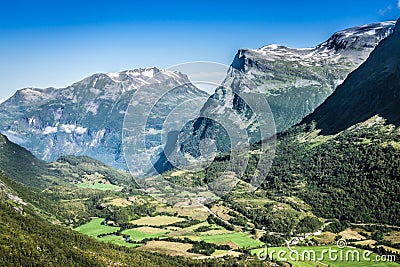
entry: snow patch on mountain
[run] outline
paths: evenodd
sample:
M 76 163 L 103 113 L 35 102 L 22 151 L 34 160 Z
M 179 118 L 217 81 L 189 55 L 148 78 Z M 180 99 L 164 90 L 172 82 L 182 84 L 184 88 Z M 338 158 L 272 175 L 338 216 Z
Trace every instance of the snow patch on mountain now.
M 143 75 L 148 77 L 151 78 L 154 76 L 154 69 L 150 69 L 143 71 L 142 74 Z
M 358 55 L 363 52 L 360 48 L 366 48 L 372 50 L 380 41 L 388 36 L 393 32 L 395 21 L 386 21 L 388 22 L 375 23 L 359 26 L 336 32 L 325 42 L 313 48 L 291 48 L 281 45 L 275 44 L 271 44 L 258 49 L 243 49 L 239 51 L 239 57 L 243 57 L 247 53 L 257 54 L 269 61 L 284 60 L 296 62 L 304 66 L 308 66 L 316 65 L 321 66 L 322 62 L 328 60 L 334 62 L 338 62 L 344 58 L 352 60 L 359 64 L 365 60 Z
M 68 134 L 73 133 L 77 133 L 75 134 L 81 135 L 87 132 L 87 128 L 84 127 L 71 124 L 61 124 L 60 126 L 60 130 Z
M 43 132 L 44 135 L 56 133 L 58 131 L 58 127 L 46 126 Z
M 115 80 L 119 79 L 120 73 L 118 72 L 114 72 L 116 73 L 107 73 L 107 74 L 110 78 Z

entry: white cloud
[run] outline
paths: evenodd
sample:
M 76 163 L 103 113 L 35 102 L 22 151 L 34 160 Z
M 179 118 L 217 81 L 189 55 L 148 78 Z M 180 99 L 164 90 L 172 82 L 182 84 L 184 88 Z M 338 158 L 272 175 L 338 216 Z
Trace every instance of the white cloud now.
M 400 0 L 398 0 L 397 6 L 400 10 Z
M 387 6 L 385 9 L 381 9 L 378 11 L 379 15 L 384 16 L 385 16 L 388 11 L 392 10 L 392 6 L 391 5 Z M 400 0 L 398 0 L 398 6 L 400 9 Z

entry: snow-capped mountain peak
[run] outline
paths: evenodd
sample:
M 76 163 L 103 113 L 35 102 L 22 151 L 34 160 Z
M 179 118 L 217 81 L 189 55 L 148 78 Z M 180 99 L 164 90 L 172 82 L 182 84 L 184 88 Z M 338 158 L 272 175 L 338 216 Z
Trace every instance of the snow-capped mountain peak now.
M 205 114 L 223 113 L 227 110 L 235 110 L 238 116 L 242 117 L 248 128 L 249 136 L 255 136 L 253 127 L 256 123 L 255 119 L 246 117 L 253 112 L 231 92 L 244 92 L 253 91 L 263 93 L 270 106 L 278 132 L 283 131 L 301 121 L 300 120 L 312 112 L 346 79 L 347 75 L 359 67 L 368 57 L 381 40 L 387 37 L 393 32 L 395 25 L 394 21 L 362 25 L 336 32 L 325 42 L 310 48 L 292 48 L 277 44 L 270 44 L 258 49 L 239 49 L 229 69 L 222 86 L 218 88 L 211 98 L 210 103 L 206 103 L 202 111 Z M 181 134 L 182 146 L 182 151 L 190 152 L 195 144 L 200 144 L 203 135 L 216 141 L 218 147 L 224 148 L 227 142 L 217 135 L 223 131 L 212 120 L 198 119 L 192 126 L 188 127 L 188 131 Z M 221 105 L 216 108 L 212 101 L 218 101 Z
M 238 53 L 240 58 L 241 57 L 246 54 L 251 54 L 258 55 L 270 61 L 281 60 L 300 61 L 302 65 L 309 66 L 313 65 L 319 62 L 328 60 L 335 61 L 345 58 L 352 60 L 355 64 L 359 65 L 365 60 L 365 56 L 369 54 L 376 45 L 383 39 L 390 35 L 393 32 L 396 21 L 388 21 L 384 22 L 367 24 L 350 28 L 336 32 L 326 41 L 312 48 L 292 48 L 277 44 L 270 44 L 258 49 L 241 49 Z
M 127 107 L 135 93 L 140 87 L 162 84 L 177 87 L 184 85 L 181 90 L 172 97 L 165 107 L 168 108 L 194 96 L 207 97 L 206 93 L 191 85 L 187 76 L 178 72 L 167 70 L 162 70 L 154 67 L 136 69 L 113 73 L 97 73 L 72 84 L 64 88 L 48 88 L 44 89 L 28 88 L 19 90 L 10 98 L 0 105 L 0 131 L 6 135 L 15 142 L 22 145 L 40 158 L 46 160 L 55 160 L 60 156 L 69 154 L 90 156 L 115 167 L 126 168 L 121 149 L 122 125 Z
M 123 81 L 123 79 L 127 77 L 134 78 L 140 77 L 145 78 L 143 77 L 151 78 L 155 75 L 161 71 L 161 70 L 155 67 L 151 67 L 153 68 L 142 68 L 130 70 L 128 70 L 120 72 L 107 73 L 108 76 L 112 79 L 117 82 L 119 82 Z
M 343 50 L 359 50 L 363 48 L 373 48 L 383 39 L 389 36 L 393 32 L 396 21 L 388 21 L 386 22 L 375 23 L 349 28 L 335 33 L 325 42 L 317 46 L 316 49 L 320 51 L 327 49 L 333 52 L 337 53 Z

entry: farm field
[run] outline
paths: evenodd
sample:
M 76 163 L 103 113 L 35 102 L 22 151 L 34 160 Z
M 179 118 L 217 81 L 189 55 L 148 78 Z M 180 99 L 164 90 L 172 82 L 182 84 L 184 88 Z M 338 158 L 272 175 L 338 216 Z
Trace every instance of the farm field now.
M 94 190 L 109 191 L 107 190 L 114 191 L 119 191 L 123 188 L 121 187 L 116 185 L 110 184 L 97 183 L 91 184 L 84 183 L 80 183 L 75 185 L 82 188 L 96 189 Z
M 268 254 L 273 256 L 275 260 L 287 261 L 294 267 L 322 266 L 339 267 L 345 266 L 358 267 L 363 267 L 367 266 L 372 267 L 398 267 L 400 265 L 394 262 L 384 261 L 378 262 L 377 258 L 378 254 L 367 252 L 361 249 L 348 247 L 341 249 L 335 246 L 322 246 L 318 247 L 292 247 L 293 253 L 286 247 L 274 247 L 268 248 Z M 255 249 L 251 250 L 251 254 L 256 255 L 260 250 L 264 251 L 264 248 L 260 249 Z M 310 257 L 309 255 L 320 263 L 308 260 L 306 259 Z M 337 252 L 332 252 L 332 258 L 330 258 L 329 253 L 330 249 Z M 280 260 L 278 257 L 278 253 L 280 253 Z M 260 256 L 264 256 L 263 252 Z M 367 255 L 364 258 L 363 255 Z
M 97 238 L 98 235 L 111 233 L 116 231 L 119 230 L 119 227 L 107 226 L 102 225 L 104 224 L 100 224 L 105 220 L 102 218 L 93 218 L 92 220 L 87 223 L 80 226 L 74 229 L 75 230 L 81 233 Z
M 123 231 L 122 234 L 130 235 L 131 239 L 132 240 L 136 241 L 140 241 L 146 238 L 153 238 L 162 236 L 168 232 L 168 231 L 161 229 L 157 228 L 145 227 L 147 228 L 141 227 L 143 228 L 138 228 L 128 229 Z
M 124 230 L 120 234 L 129 235 L 132 241 L 140 241 L 147 238 L 167 237 L 172 236 L 176 238 L 187 238 L 198 241 L 202 240 L 209 243 L 222 244 L 227 244 L 234 248 L 253 248 L 262 246 L 263 242 L 251 238 L 250 233 L 227 231 L 220 226 L 212 225 L 205 222 L 184 228 L 178 228 L 178 230 L 169 230 L 165 228 L 161 228 L 148 226 L 143 226 Z M 144 244 L 134 244 L 126 242 L 122 236 L 111 235 L 97 238 L 98 235 L 112 233 L 120 229 L 119 227 L 105 226 L 101 224 L 104 219 L 100 218 L 94 218 L 85 224 L 75 228 L 75 230 L 93 237 L 105 242 L 111 242 L 118 245 L 130 247 L 135 247 L 142 246 L 144 250 L 159 252 L 163 251 L 175 255 L 183 255 L 195 257 L 200 256 L 193 253 L 188 253 L 182 248 L 190 248 L 192 244 L 185 244 L 177 242 L 171 242 L 176 247 L 172 249 L 166 245 L 166 241 L 161 240 L 157 241 L 151 241 Z M 183 218 L 166 216 L 157 216 L 155 217 L 143 217 L 137 220 L 135 224 L 152 225 L 166 225 L 184 220 Z M 203 225 L 212 229 L 204 232 L 196 232 L 195 230 Z
M 363 240 L 367 239 L 356 231 L 350 228 L 348 228 L 338 234 L 341 236 L 342 236 L 343 239 L 350 240 Z
M 139 219 L 131 221 L 130 223 L 138 225 L 158 226 L 160 226 L 172 224 L 178 222 L 184 221 L 186 219 L 182 218 L 169 216 L 163 215 L 158 215 L 160 216 L 150 217 L 143 217 Z
M 323 232 L 322 234 L 318 236 L 314 236 L 315 240 L 320 244 L 324 244 L 327 245 L 335 242 L 335 240 L 336 234 L 335 234 L 331 232 Z
M 134 248 L 137 247 L 141 246 L 143 244 L 130 243 L 126 242 L 124 238 L 121 236 L 109 235 L 111 236 L 107 236 L 99 238 L 99 240 L 105 242 L 109 242 L 113 243 L 117 245 Z
M 101 234 L 105 234 L 112 233 L 120 229 L 119 227 L 105 226 L 101 224 L 104 220 L 103 218 L 94 218 L 87 223 L 74 229 L 77 231 L 93 237 L 101 241 L 106 242 L 111 242 L 115 244 L 124 246 L 129 247 L 137 247 L 141 245 L 139 244 L 129 243 L 124 240 L 122 236 L 111 235 L 98 238 L 97 236 Z M 122 234 L 130 235 L 132 240 L 139 241 L 148 238 L 158 237 L 163 235 L 169 231 L 157 228 L 147 227 L 141 227 L 139 228 L 129 229 L 122 232 Z
M 101 234 L 108 234 L 119 230 L 119 227 L 107 226 L 102 225 L 104 218 L 94 218 L 85 224 L 74 229 L 77 231 L 86 234 L 104 242 L 109 242 L 121 246 L 130 247 L 153 252 L 163 253 L 175 256 L 179 255 L 197 258 L 220 257 L 231 253 L 238 254 L 233 251 L 217 251 L 211 256 L 206 256 L 186 251 L 194 246 L 187 243 L 174 242 L 163 240 L 163 237 L 187 238 L 198 241 L 202 240 L 208 243 L 221 244 L 226 244 L 235 249 L 252 249 L 251 254 L 255 256 L 259 250 L 264 251 L 263 242 L 253 239 L 249 232 L 240 232 L 228 231 L 217 225 L 211 225 L 207 222 L 205 222 L 182 228 L 172 229 L 164 226 L 177 222 L 184 221 L 184 218 L 162 215 L 153 217 L 143 217 L 133 222 L 142 226 L 122 231 L 122 235 L 129 235 L 132 241 L 141 242 L 141 240 L 148 238 L 162 238 L 159 240 L 149 241 L 142 244 L 132 243 L 126 242 L 122 236 L 110 235 L 99 238 L 97 236 Z M 273 253 L 274 260 L 289 262 L 294 267 L 323 266 L 339 267 L 344 266 L 360 267 L 364 266 L 379 267 L 383 266 L 394 267 L 400 265 L 394 262 L 386 261 L 378 261 L 377 254 L 370 252 L 366 254 L 366 250 L 359 249 L 348 247 L 340 249 L 333 245 L 331 246 L 303 247 L 293 247 L 294 253 L 290 254 L 289 248 L 283 247 L 275 247 L 269 248 L 269 254 Z M 333 250 L 333 257 L 337 257 L 337 261 L 329 257 L 329 249 Z M 204 232 L 195 230 L 200 227 L 206 227 Z M 278 258 L 278 251 L 283 251 L 280 255 L 281 259 Z M 310 255 L 318 262 L 309 259 Z M 365 254 L 369 258 L 362 258 Z
M 179 207 L 175 206 L 171 207 L 172 206 L 165 206 L 157 207 L 157 211 L 160 212 L 177 213 L 179 217 L 180 216 L 186 216 L 193 219 L 198 220 L 205 221 L 209 215 L 208 211 L 202 206 L 190 205 L 192 206 L 183 206 Z
M 141 250 L 153 252 L 164 253 L 173 256 L 181 256 L 200 257 L 204 255 L 187 252 L 188 249 L 192 248 L 193 244 L 188 244 L 175 242 L 161 241 L 149 241 L 151 242 L 147 242 L 147 244 L 140 247 L 137 249 Z
M 262 246 L 264 243 L 258 240 L 256 240 L 250 237 L 248 233 L 240 232 L 233 232 L 231 233 L 226 233 L 222 234 L 212 235 L 201 236 L 200 239 L 204 241 L 209 243 L 222 244 L 227 244 L 232 243 L 239 247 L 240 248 L 254 248 Z
M 384 240 L 391 241 L 393 243 L 400 243 L 400 231 L 394 231 L 392 232 L 386 236 L 385 235 Z

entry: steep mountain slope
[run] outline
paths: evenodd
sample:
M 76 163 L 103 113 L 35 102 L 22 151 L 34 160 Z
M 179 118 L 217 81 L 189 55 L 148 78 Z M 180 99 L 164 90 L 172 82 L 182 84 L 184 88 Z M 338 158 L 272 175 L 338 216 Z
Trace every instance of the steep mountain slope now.
M 281 164 L 275 161 L 276 166 L 269 175 L 264 188 L 268 190 L 277 190 L 283 192 L 296 192 L 301 198 L 312 206 L 315 214 L 334 217 L 355 222 L 381 222 L 391 225 L 400 225 L 400 182 L 398 178 L 400 174 L 400 58 L 400 18 L 392 34 L 379 44 L 364 63 L 348 77 L 324 103 L 302 121 L 300 125 L 282 135 L 282 152 L 277 158 L 281 159 Z M 299 190 L 300 183 L 307 184 L 303 190 Z M 277 167 L 284 162 L 286 167 Z
M 124 171 L 112 168 L 97 160 L 86 156 L 62 156 L 57 161 L 48 163 L 46 166 L 51 174 L 60 177 L 64 181 L 78 185 L 82 183 L 94 184 L 99 183 L 106 184 L 135 186 L 135 183 L 130 174 Z
M 278 134 L 275 160 L 269 172 L 264 178 L 265 182 L 255 193 L 271 199 L 292 202 L 296 198 L 301 199 L 292 206 L 300 211 L 304 209 L 296 203 L 304 202 L 311 206 L 313 214 L 325 218 L 333 218 L 355 222 L 374 223 L 381 223 L 400 226 L 400 125 L 399 114 L 400 100 L 399 96 L 400 88 L 399 78 L 400 74 L 400 19 L 393 34 L 379 44 L 365 63 L 352 73 L 346 80 L 327 100 L 300 124 Z M 238 199 L 249 197 L 247 192 L 240 195 L 227 194 L 224 200 L 234 205 L 235 209 L 251 219 L 259 227 L 271 228 L 276 222 L 275 218 L 270 219 L 272 211 L 264 206 L 257 210 L 249 210 L 248 206 L 241 204 Z M 203 171 L 196 173 L 196 177 L 205 177 L 200 181 L 204 183 L 214 180 L 225 172 L 228 160 L 219 158 Z M 257 147 L 251 156 L 244 177 L 251 177 L 257 164 Z M 187 179 L 187 175 L 174 178 L 178 181 Z
M 394 26 L 394 22 L 383 22 L 365 25 L 344 30 L 335 33 L 325 42 L 313 48 L 305 49 L 293 49 L 278 45 L 269 45 L 257 50 L 243 49 L 238 52 L 228 72 L 222 87 L 216 89 L 215 94 L 210 97 L 210 103 L 206 103 L 201 114 L 205 117 L 210 114 L 232 110 L 248 125 L 247 130 L 253 141 L 257 141 L 257 131 L 251 130 L 256 124 L 249 108 L 238 95 L 246 91 L 259 92 L 265 96 L 270 106 L 278 133 L 299 122 L 307 115 L 314 111 L 343 81 L 349 73 L 355 69 L 363 62 L 378 43 L 392 33 Z M 225 144 L 227 139 L 219 125 L 211 120 L 204 118 L 200 118 L 187 127 L 181 134 L 182 150 L 195 156 L 198 144 L 204 136 L 217 139 L 217 147 L 224 152 L 230 146 Z
M 388 36 L 393 30 L 394 22 L 385 22 L 381 23 L 374 23 L 348 29 L 334 33 L 327 41 L 311 49 L 293 49 L 277 45 L 269 45 L 257 50 L 240 50 L 235 58 L 231 69 L 223 86 L 236 90 L 234 80 L 246 78 L 252 81 L 260 92 L 265 93 L 275 119 L 278 132 L 284 130 L 298 122 L 317 107 L 343 82 L 347 75 L 359 66 L 368 57 L 370 53 L 380 41 Z
M 277 191 L 286 194 L 296 194 L 313 207 L 313 211 L 317 215 L 359 222 L 381 222 L 391 225 L 400 225 L 399 211 L 400 207 L 400 182 L 398 178 L 400 174 L 400 134 L 399 130 L 400 98 L 400 18 L 392 34 L 378 45 L 367 60 L 344 81 L 329 98 L 310 115 L 304 119 L 300 125 L 281 135 L 277 157 L 264 185 L 264 189 Z
M 25 149 L 18 145 L 8 140 L 6 136 L 0 134 L 0 170 L 10 177 L 14 180 L 26 185 L 38 188 L 46 188 L 55 185 L 67 185 L 85 183 L 108 183 L 116 185 L 135 185 L 131 176 L 126 172 L 114 169 L 97 160 L 82 156 L 63 156 L 54 162 L 48 163 L 38 159 Z
M 317 129 L 321 129 L 323 134 L 335 134 L 346 129 L 355 124 L 366 120 L 377 114 L 386 120 L 386 122 L 391 124 L 400 125 L 400 37 L 400 25 L 397 23 L 393 34 L 381 42 L 378 46 L 371 54 L 367 61 L 363 64 L 347 78 L 345 82 L 319 107 L 310 115 L 303 120 L 303 123 L 309 123 L 315 120 Z
M 18 181 L 27 185 L 38 187 L 45 187 L 51 184 L 54 181 L 38 178 L 47 174 L 46 169 L 46 163 L 38 159 L 34 156 L 28 151 L 20 146 L 15 144 L 9 140 L 6 136 L 0 134 L 0 170 L 4 172 L 9 176 Z
M 280 139 L 280 151 L 264 185 L 264 189 L 295 193 L 313 207 L 313 211 L 318 215 L 356 222 L 381 222 L 391 225 L 400 225 L 399 211 L 400 207 L 400 182 L 398 178 L 400 174 L 400 136 L 399 132 L 400 96 L 400 66 L 400 18 L 392 34 L 378 45 L 367 60 L 345 80 L 327 100 L 310 115 L 304 119 L 300 125 L 283 134 Z
M 115 167 L 126 169 L 122 153 L 122 143 L 121 138 L 122 126 L 126 109 L 133 95 L 139 87 L 151 84 L 176 85 L 189 83 L 187 77 L 179 73 L 153 68 L 126 71 L 118 73 L 96 74 L 65 88 L 48 88 L 44 89 L 28 88 L 20 90 L 12 97 L 0 105 L 0 131 L 5 134 L 13 141 L 23 146 L 41 159 L 48 161 L 53 161 L 63 155 L 83 155 L 90 156 Z M 190 98 L 194 95 L 204 97 L 208 95 L 189 84 L 180 99 Z M 171 98 L 169 103 L 164 103 L 166 106 L 176 104 L 176 99 Z
M 82 156 L 64 156 L 54 162 L 48 163 L 40 160 L 35 157 L 27 150 L 11 142 L 4 136 L 0 134 L 0 187 L 6 190 L 5 196 L 10 196 L 14 195 L 23 199 L 24 202 L 28 203 L 28 208 L 47 221 L 66 225 L 79 223 L 88 219 L 88 217 L 96 215 L 96 206 L 90 199 L 94 197 L 117 194 L 123 189 L 128 190 L 134 190 L 137 186 L 130 174 L 124 171 L 114 169 L 97 160 Z

